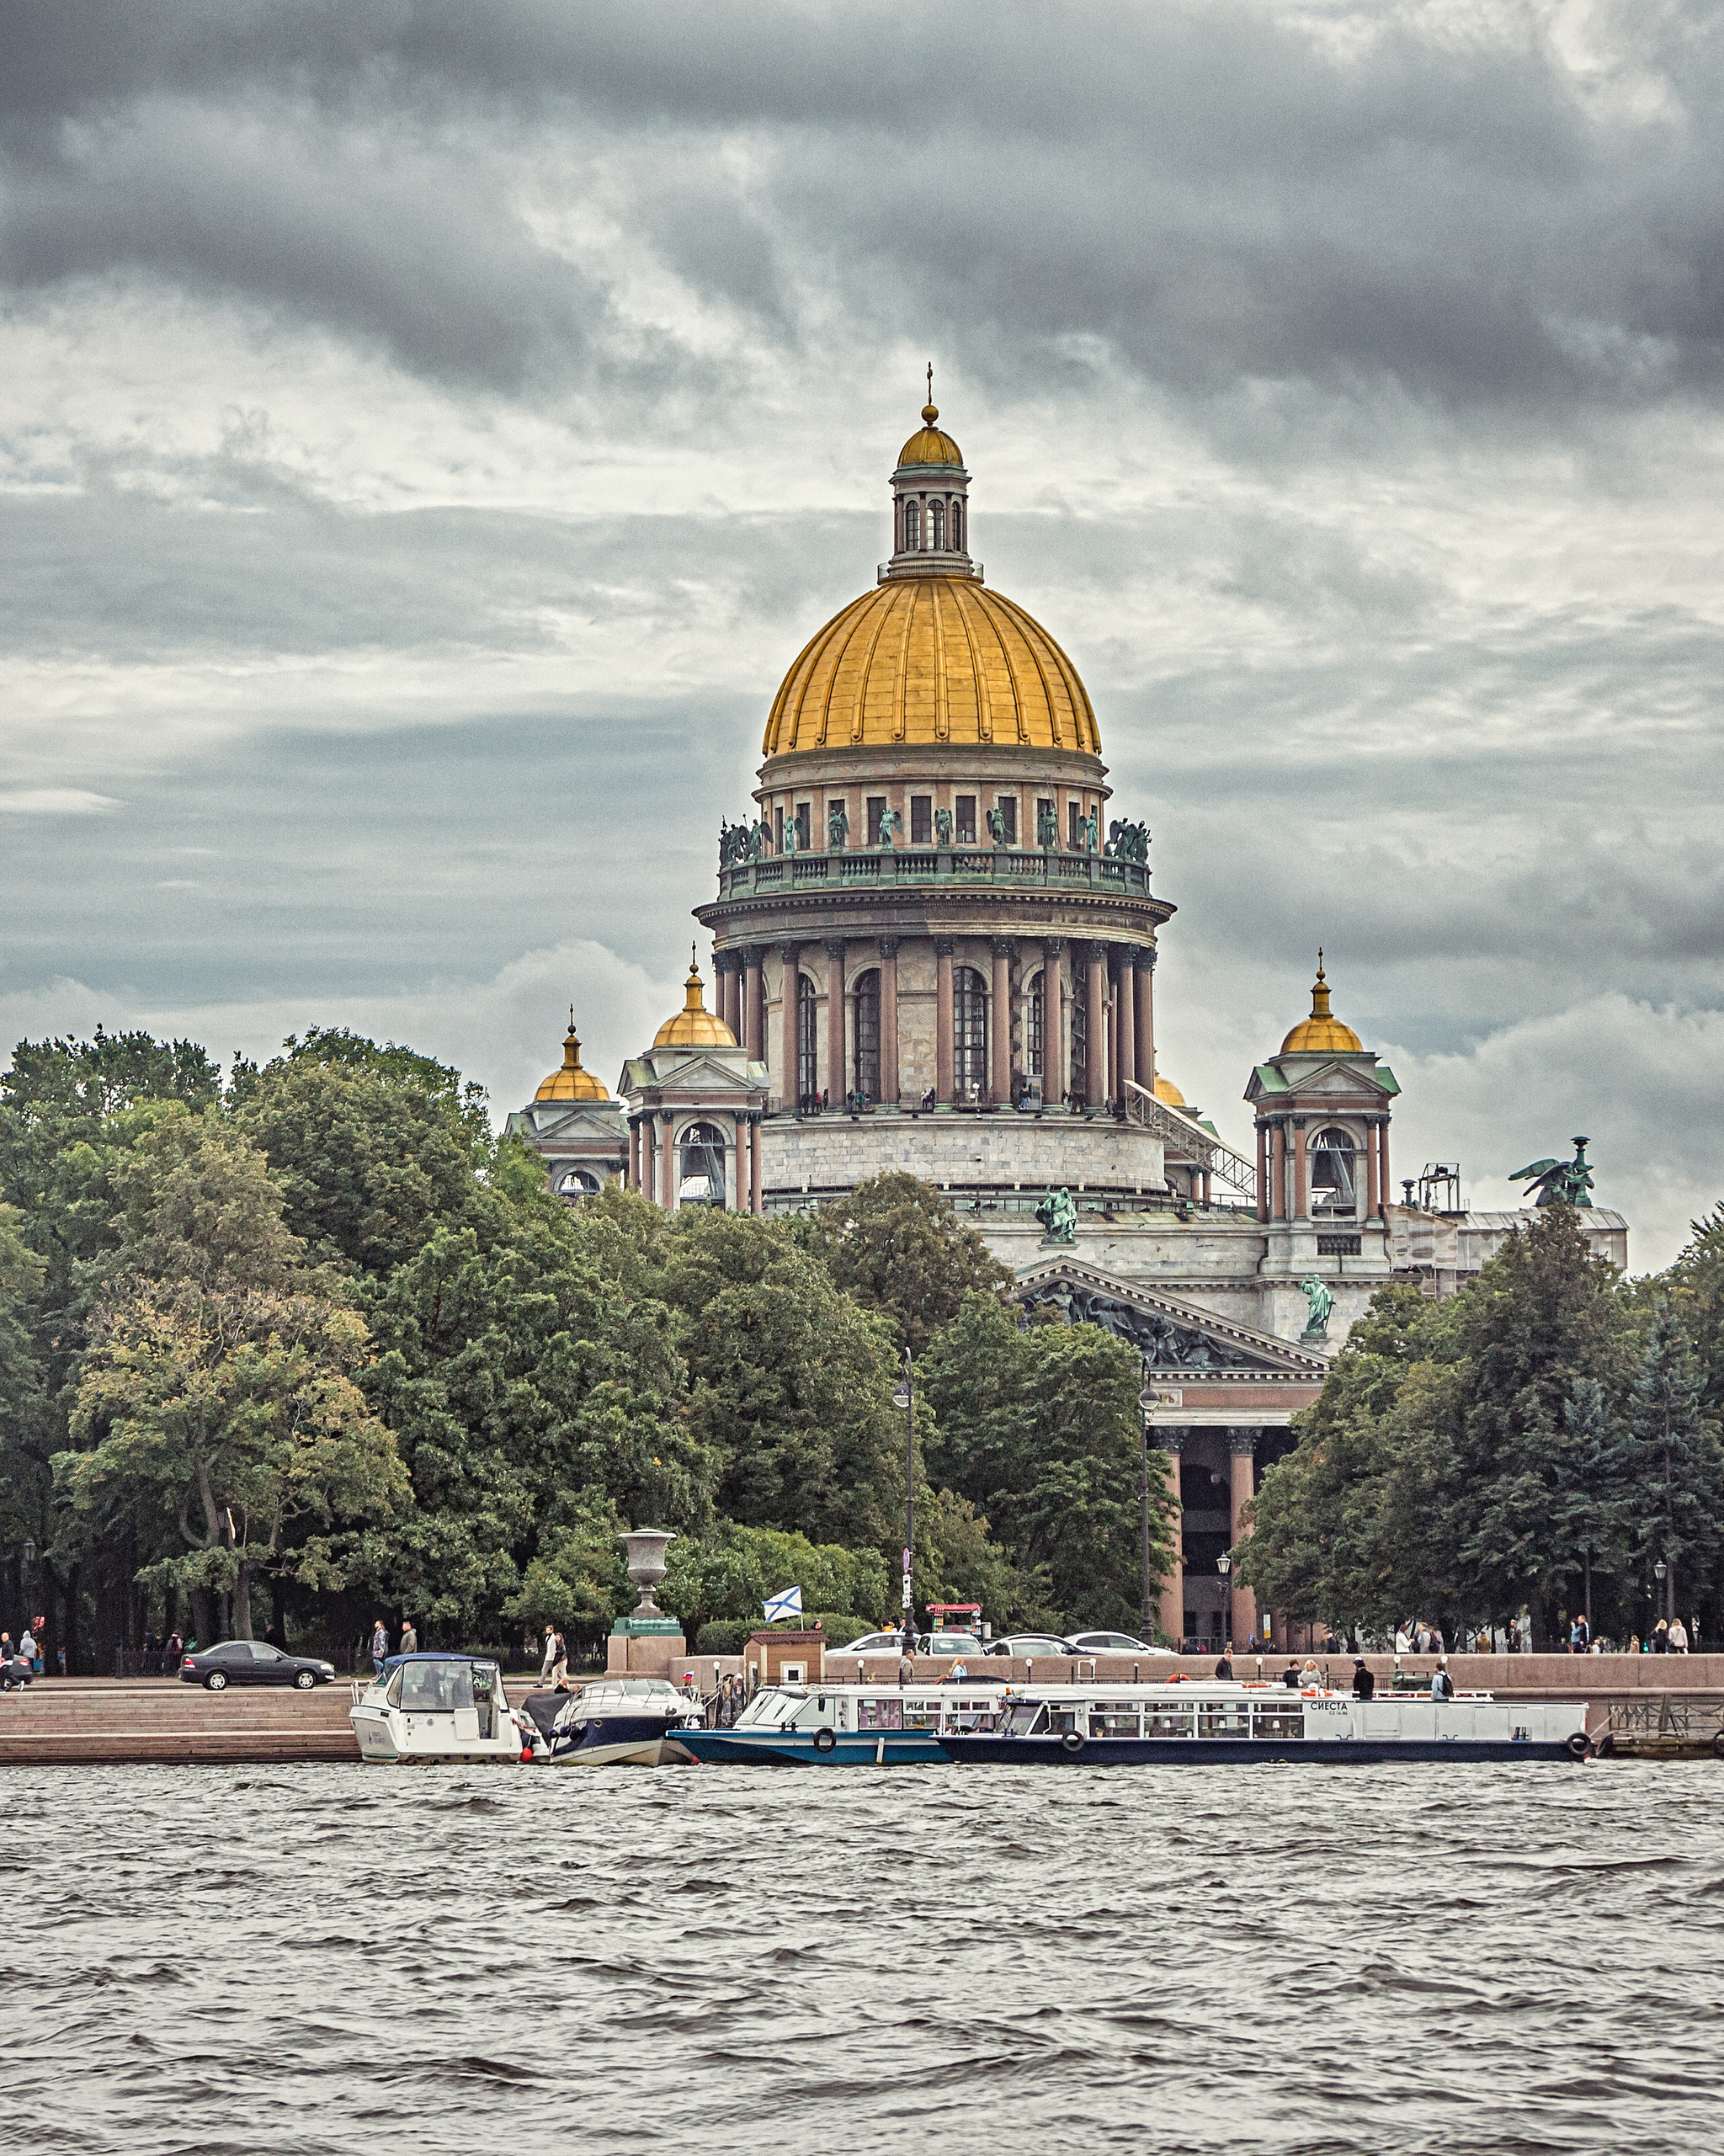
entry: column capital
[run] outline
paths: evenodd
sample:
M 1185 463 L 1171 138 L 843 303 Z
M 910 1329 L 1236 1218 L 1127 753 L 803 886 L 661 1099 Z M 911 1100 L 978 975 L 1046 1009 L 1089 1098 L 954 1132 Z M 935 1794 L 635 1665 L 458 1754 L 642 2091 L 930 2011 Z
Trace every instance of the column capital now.
M 668 1124 L 673 1121 L 677 1110 L 668 1107 L 662 1107 L 657 1111 L 662 1122 Z
M 1064 938 L 1045 938 L 1042 942 L 1042 950 L 1046 958 L 1056 959 L 1062 956 L 1066 946 Z
M 1307 1119 L 1304 1115 L 1295 1115 L 1289 1119 L 1294 1130 L 1302 1131 L 1306 1127 Z
M 1134 947 L 1135 955 L 1133 962 L 1136 969 L 1153 972 L 1157 959 L 1157 950 L 1154 945 L 1137 945 Z
M 1254 1457 L 1262 1434 L 1258 1429 L 1234 1427 L 1229 1429 L 1228 1435 L 1230 1453 L 1235 1457 Z
M 801 945 L 798 942 L 785 942 L 780 945 L 779 950 L 781 961 L 787 968 L 795 968 L 799 964 Z
M 1014 956 L 1016 940 L 1010 936 L 997 936 L 991 938 L 991 950 L 995 956 L 1003 956 L 1008 959 Z
M 1109 946 L 1105 941 L 1085 940 L 1078 946 L 1087 963 L 1106 963 L 1109 953 Z
M 955 939 L 950 936 L 934 938 L 934 949 L 937 956 L 949 957 L 954 954 Z
M 1171 1456 L 1177 1457 L 1181 1454 L 1188 1433 L 1184 1428 L 1158 1429 L 1155 1432 L 1156 1439 L 1162 1450 Z
M 900 939 L 891 936 L 876 938 L 876 947 L 880 956 L 885 959 L 896 959 L 899 947 Z
M 847 940 L 842 937 L 823 939 L 823 949 L 827 958 L 842 963 L 846 955 Z
M 748 944 L 738 947 L 738 955 L 744 970 L 758 970 L 763 960 L 763 947 L 757 944 Z

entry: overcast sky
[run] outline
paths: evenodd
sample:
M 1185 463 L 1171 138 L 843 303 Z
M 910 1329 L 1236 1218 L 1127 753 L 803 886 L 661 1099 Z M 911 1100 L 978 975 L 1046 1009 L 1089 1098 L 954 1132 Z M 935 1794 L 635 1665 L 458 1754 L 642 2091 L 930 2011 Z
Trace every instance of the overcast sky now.
M 1724 1189 L 1719 728 L 1724 655 L 1724 10 L 1642 0 L 1314 0 L 1311 5 L 617 6 L 0 2 L 0 1038 L 140 1024 L 260 1055 L 308 1024 L 345 1023 L 458 1062 L 507 1110 L 556 1062 L 567 1002 L 607 1078 L 678 1001 L 693 906 L 712 892 L 718 817 L 742 813 L 777 682 L 812 631 L 869 584 L 889 545 L 887 476 L 934 362 L 936 398 L 972 470 L 973 543 L 990 580 L 1043 620 L 1085 675 L 1123 811 L 1149 820 L 1157 890 L 1178 905 L 1157 977 L 1162 1067 L 1248 1152 L 1247 1073 L 1303 1012 L 1321 941 L 1338 1009 L 1400 1076 L 1396 1172 L 1458 1157 L 1471 1202 L 1506 1203 L 1508 1170 L 1590 1135 L 1601 1200 L 1629 1214 L 1636 1270 L 1664 1263 Z

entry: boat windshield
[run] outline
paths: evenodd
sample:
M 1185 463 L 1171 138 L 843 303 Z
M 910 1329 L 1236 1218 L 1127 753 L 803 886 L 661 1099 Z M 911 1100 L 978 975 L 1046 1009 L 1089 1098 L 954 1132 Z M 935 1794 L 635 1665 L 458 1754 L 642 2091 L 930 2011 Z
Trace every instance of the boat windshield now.
M 737 1727 L 777 1727 L 793 1718 L 804 1702 L 806 1696 L 800 1693 L 763 1691 L 746 1706 L 737 1719 Z
M 1019 1737 L 1030 1735 L 1042 1727 L 1045 1710 L 1040 1702 L 1021 1702 L 1012 1705 L 1002 1724 L 1001 1733 Z
M 405 1662 L 396 1674 L 401 1688 L 396 1703 L 406 1711 L 447 1712 L 474 1707 L 473 1667 L 470 1662 Z
M 583 1686 L 571 1704 L 571 1708 L 582 1720 L 593 1714 L 611 1714 L 674 1708 L 684 1704 L 683 1696 L 664 1679 L 609 1679 Z

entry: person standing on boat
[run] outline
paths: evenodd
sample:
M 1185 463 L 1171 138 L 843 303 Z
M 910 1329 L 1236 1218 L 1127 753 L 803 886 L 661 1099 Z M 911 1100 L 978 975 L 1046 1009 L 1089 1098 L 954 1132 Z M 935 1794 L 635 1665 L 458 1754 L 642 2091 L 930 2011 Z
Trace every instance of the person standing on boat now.
M 1281 1680 L 1285 1688 L 1297 1691 L 1300 1688 L 1301 1680 L 1299 1665 L 1296 1660 L 1290 1661 Z
M 915 1675 L 912 1642 L 907 1632 L 900 1657 L 898 1669 L 898 1680 L 901 1689 L 913 1682 Z
M 1354 1697 L 1361 1701 L 1369 1701 L 1374 1697 L 1375 1682 L 1374 1674 L 1362 1657 L 1355 1658 L 1352 1690 Z
M 1315 1659 L 1307 1658 L 1299 1677 L 1299 1685 L 1301 1689 L 1313 1689 L 1322 1691 L 1325 1688 L 1322 1674 Z
M 1434 1702 L 1451 1701 L 1455 1696 L 1455 1685 L 1447 1669 L 1446 1657 L 1441 1657 L 1431 1681 L 1431 1697 Z
M 1215 1667 L 1214 1675 L 1218 1680 L 1230 1681 L 1233 1679 L 1234 1671 L 1230 1653 L 1225 1648 Z
M 374 1628 L 370 1642 L 370 1653 L 374 1667 L 374 1675 L 380 1678 L 389 1651 L 388 1632 L 380 1615 L 374 1621 Z

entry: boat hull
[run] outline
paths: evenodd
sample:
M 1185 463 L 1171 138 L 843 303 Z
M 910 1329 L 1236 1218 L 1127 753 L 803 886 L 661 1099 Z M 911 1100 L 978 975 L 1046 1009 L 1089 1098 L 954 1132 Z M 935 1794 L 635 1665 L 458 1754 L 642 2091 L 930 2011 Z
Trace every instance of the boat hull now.
M 551 1765 L 581 1766 L 635 1765 L 650 1767 L 669 1764 L 687 1764 L 690 1755 L 684 1748 L 684 1733 L 670 1728 L 662 1716 L 595 1717 L 572 1728 L 554 1727 L 547 1733 Z
M 1577 1762 L 1566 1742 L 1469 1738 L 1087 1738 L 1072 1749 L 1059 1736 L 1017 1737 L 982 1733 L 945 1735 L 937 1741 L 943 1756 L 960 1763 L 1097 1766 L 1289 1764 L 1357 1764 L 1402 1760 L 1495 1762 L 1535 1759 Z
M 940 1763 L 945 1757 L 933 1732 L 908 1731 L 833 1733 L 830 1749 L 817 1746 L 814 1732 L 743 1729 L 693 1730 L 683 1733 L 678 1739 L 696 1762 L 801 1766 L 892 1765 Z
M 362 1761 L 380 1764 L 442 1763 L 482 1760 L 511 1763 L 520 1760 L 523 1740 L 514 1728 L 490 1738 L 461 1738 L 416 1729 L 409 1733 L 391 1717 L 355 1707 L 350 1716 Z

